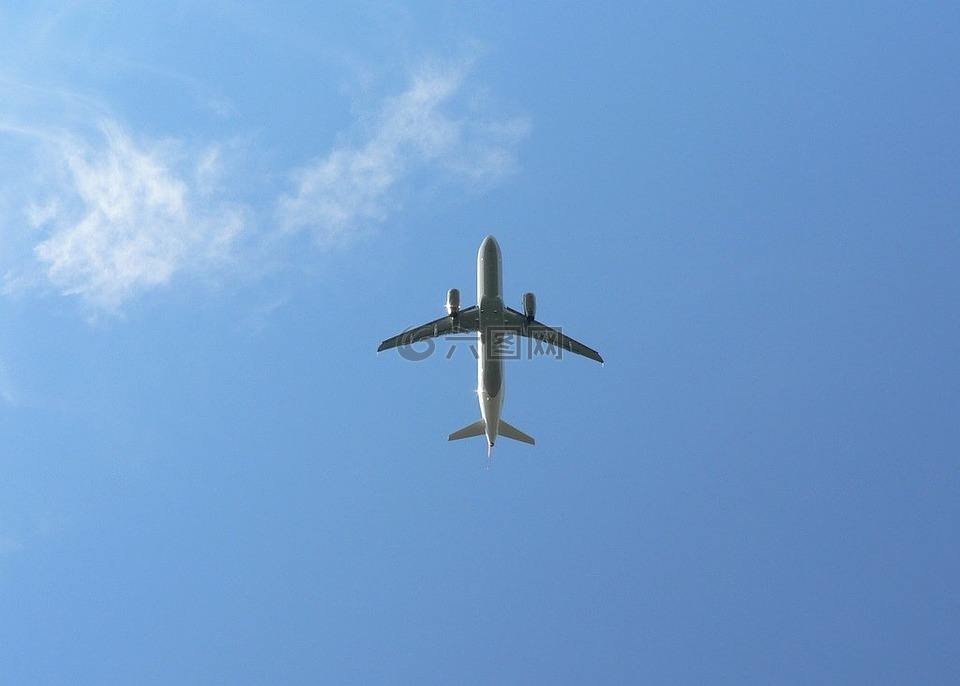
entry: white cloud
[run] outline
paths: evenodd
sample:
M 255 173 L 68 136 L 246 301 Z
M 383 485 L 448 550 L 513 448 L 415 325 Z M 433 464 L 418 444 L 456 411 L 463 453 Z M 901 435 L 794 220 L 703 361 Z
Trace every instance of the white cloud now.
M 31 204 L 26 210 L 27 220 L 45 236 L 33 250 L 47 278 L 61 293 L 79 295 L 96 308 L 114 310 L 140 292 L 166 284 L 176 272 L 188 267 L 226 258 L 234 240 L 243 227 L 243 212 L 211 196 L 217 161 L 216 149 L 205 150 L 198 156 L 185 155 L 175 143 L 137 143 L 114 122 L 103 123 L 100 140 L 93 144 L 68 137 L 57 142 L 54 155 L 63 171 L 60 181 L 42 202 Z
M 0 80 L 0 95 L 12 95 L 0 109 L 0 170 L 9 180 L 0 191 L 0 273 L 3 293 L 49 288 L 79 298 L 95 312 L 115 312 L 137 296 L 162 287 L 184 274 L 208 276 L 223 273 L 222 267 L 243 264 L 248 275 L 288 262 L 290 233 L 307 232 L 320 247 L 332 246 L 386 221 L 408 192 L 421 184 L 455 186 L 458 192 L 489 186 L 516 170 L 517 148 L 530 129 L 526 118 L 491 118 L 483 115 L 485 100 L 468 82 L 466 65 L 424 67 L 413 74 L 405 91 L 387 98 L 358 122 L 354 138 L 343 138 L 315 160 L 283 176 L 293 182 L 284 192 L 266 190 L 276 175 L 268 169 L 251 168 L 235 155 L 239 139 L 229 146 L 191 146 L 175 139 L 153 140 L 129 132 L 119 124 L 104 104 L 70 93 Z M 257 232 L 251 219 L 260 213 Z
M 423 68 L 414 76 L 407 91 L 385 100 L 365 143 L 357 145 L 341 145 L 295 173 L 295 190 L 279 199 L 280 224 L 287 230 L 311 230 L 320 245 L 328 245 L 383 221 L 399 202 L 395 194 L 400 185 L 414 173 L 424 168 L 448 172 L 469 183 L 490 183 L 513 171 L 516 165 L 516 146 L 528 133 L 529 123 L 524 119 L 487 122 L 470 113 L 457 117 L 445 112 L 462 88 L 466 72 L 464 67 Z

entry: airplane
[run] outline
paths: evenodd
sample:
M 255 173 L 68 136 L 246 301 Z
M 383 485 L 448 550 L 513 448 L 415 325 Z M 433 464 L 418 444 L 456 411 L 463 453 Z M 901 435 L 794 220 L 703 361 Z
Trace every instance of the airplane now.
M 480 420 L 450 434 L 448 441 L 486 435 L 489 459 L 497 437 L 502 436 L 533 445 L 535 440 L 504 420 L 501 415 L 504 398 L 504 378 L 503 351 L 508 335 L 519 335 L 604 363 L 599 353 L 557 330 L 536 321 L 536 301 L 533 292 L 522 295 L 523 313 L 504 305 L 503 298 L 500 248 L 494 236 L 486 236 L 479 249 L 477 260 L 477 304 L 461 310 L 459 289 L 449 289 L 446 304 L 447 315 L 389 338 L 380 343 L 378 352 L 445 335 L 474 332 L 478 334 L 478 394 L 481 416 Z

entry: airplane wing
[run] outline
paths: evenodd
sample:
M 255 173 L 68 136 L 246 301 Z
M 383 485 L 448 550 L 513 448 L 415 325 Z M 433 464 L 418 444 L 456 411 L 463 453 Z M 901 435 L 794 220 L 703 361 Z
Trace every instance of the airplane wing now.
M 552 345 L 558 346 L 563 349 L 599 362 L 604 363 L 601 355 L 596 351 L 569 337 L 559 331 L 537 321 L 528 322 L 525 315 L 506 306 L 505 315 L 507 326 L 516 327 L 519 331 L 520 335 Z
M 426 339 L 451 334 L 473 332 L 479 331 L 479 309 L 476 305 L 461 310 L 454 316 L 449 315 L 405 331 L 383 341 L 378 348 L 378 352 L 396 347 L 409 345 Z

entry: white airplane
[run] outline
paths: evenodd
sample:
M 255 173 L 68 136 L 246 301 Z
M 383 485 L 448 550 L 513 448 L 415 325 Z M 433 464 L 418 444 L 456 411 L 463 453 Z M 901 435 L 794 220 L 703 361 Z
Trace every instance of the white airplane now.
M 378 352 L 400 346 L 407 346 L 426 339 L 452 334 L 474 332 L 478 333 L 478 395 L 482 419 L 448 435 L 450 441 L 485 435 L 488 443 L 488 457 L 491 452 L 498 435 L 534 445 L 535 439 L 506 422 L 501 416 L 504 393 L 504 348 L 510 335 L 522 336 L 604 363 L 599 353 L 556 330 L 535 320 L 536 301 L 533 293 L 523 293 L 523 314 L 504 305 L 502 295 L 501 254 L 498 243 L 493 236 L 486 236 L 480 247 L 477 260 L 477 305 L 460 310 L 460 292 L 456 289 L 449 289 L 446 302 L 447 315 L 384 340 L 378 347 Z

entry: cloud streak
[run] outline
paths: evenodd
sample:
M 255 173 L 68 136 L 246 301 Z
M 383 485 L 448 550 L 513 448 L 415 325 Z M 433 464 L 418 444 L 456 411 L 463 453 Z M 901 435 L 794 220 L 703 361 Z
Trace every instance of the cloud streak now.
M 258 272 L 257 260 L 283 264 L 290 251 L 289 237 L 301 233 L 311 236 L 318 247 L 333 248 L 386 223 L 400 208 L 405 195 L 419 184 L 456 186 L 459 191 L 486 188 L 517 170 L 517 150 L 530 129 L 526 118 L 490 118 L 483 113 L 483 100 L 467 83 L 468 70 L 465 63 L 427 66 L 413 73 L 404 91 L 386 98 L 360 119 L 353 132 L 303 166 L 280 175 L 287 183 L 263 194 L 276 175 L 265 169 L 235 169 L 236 161 L 225 165 L 217 145 L 193 146 L 176 139 L 156 140 L 129 132 L 101 103 L 70 94 L 2 81 L 0 91 L 16 94 L 17 110 L 44 114 L 30 127 L 0 116 L 0 141 L 32 148 L 41 162 L 0 196 L 3 205 L 20 196 L 18 217 L 5 213 L 4 222 L 17 230 L 7 243 L 4 290 L 8 293 L 38 286 L 79 298 L 95 312 L 117 312 L 139 295 L 165 287 L 183 273 L 208 274 L 244 263 L 249 274 Z M 254 180 L 258 198 L 238 198 L 223 181 L 241 174 Z M 7 160 L 11 176 L 17 164 Z
M 529 122 L 522 118 L 488 122 L 469 114 L 457 116 L 450 112 L 456 96 L 461 92 L 466 74 L 465 67 L 422 68 L 413 77 L 407 91 L 385 100 L 364 143 L 340 145 L 294 173 L 294 189 L 280 198 L 278 205 L 279 224 L 287 231 L 310 230 L 319 245 L 335 244 L 383 222 L 399 204 L 398 190 L 416 173 L 424 170 L 443 173 L 475 185 L 496 181 L 515 170 L 517 145 L 528 134 Z
M 243 227 L 243 211 L 213 197 L 209 177 L 216 173 L 216 148 L 212 148 L 194 156 L 187 155 L 175 143 L 138 143 L 114 121 L 102 122 L 99 140 L 93 142 L 64 137 L 53 146 L 52 153 L 62 174 L 42 202 L 31 203 L 25 211 L 28 222 L 45 237 L 34 247 L 34 253 L 47 279 L 63 294 L 77 295 L 98 308 L 114 311 L 138 293 L 167 284 L 178 270 L 223 261 Z

